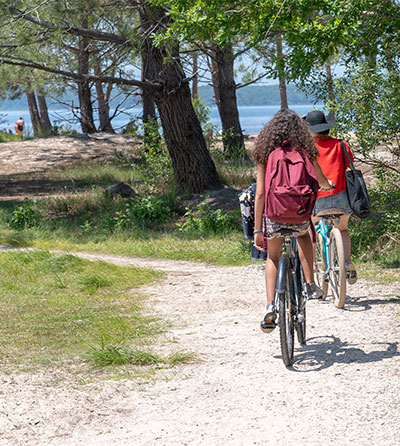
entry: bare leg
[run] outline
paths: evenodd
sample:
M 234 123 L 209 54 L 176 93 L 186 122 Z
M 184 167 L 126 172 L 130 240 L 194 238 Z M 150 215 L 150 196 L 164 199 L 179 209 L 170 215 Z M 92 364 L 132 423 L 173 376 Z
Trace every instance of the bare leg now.
M 312 243 L 313 247 L 313 268 L 314 270 L 314 265 L 316 262 L 316 243 Z M 317 225 L 320 219 L 320 217 L 312 217 L 312 222 L 314 225 L 315 226 Z M 308 231 L 310 235 L 311 241 L 312 239 L 312 235 L 311 226 Z
M 283 238 L 279 237 L 279 238 L 268 239 L 268 254 L 266 262 L 265 275 L 266 288 L 267 300 L 267 304 L 272 303 L 274 296 L 275 292 L 275 288 L 277 273 L 278 264 L 281 250 L 282 246 Z
M 348 229 L 349 215 L 343 215 L 340 217 L 339 224 L 334 226 L 339 229 L 341 232 L 343 242 L 345 261 L 350 262 L 351 252 L 351 241 Z
M 299 255 L 303 270 L 306 281 L 309 285 L 310 283 L 314 283 L 313 260 L 313 246 L 309 231 L 306 231 L 297 237 Z

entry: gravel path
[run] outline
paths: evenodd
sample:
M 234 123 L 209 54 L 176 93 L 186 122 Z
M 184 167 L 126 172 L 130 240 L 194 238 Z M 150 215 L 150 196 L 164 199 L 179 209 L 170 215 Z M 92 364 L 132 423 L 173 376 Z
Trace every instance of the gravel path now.
M 329 299 L 325 302 L 309 301 L 308 306 L 308 322 L 307 345 L 302 347 L 296 343 L 294 368 L 286 369 L 281 361 L 278 329 L 266 336 L 259 329 L 259 321 L 263 314 L 264 300 L 263 266 L 258 264 L 244 267 L 223 268 L 193 263 L 79 254 L 92 260 L 97 258 L 117 264 L 153 267 L 167 272 L 166 279 L 142 290 L 150 296 L 149 306 L 175 323 L 167 336 L 176 341 L 174 349 L 197 352 L 202 361 L 180 365 L 170 371 L 160 372 L 159 378 L 142 386 L 133 380 L 103 380 L 82 384 L 73 381 L 60 370 L 44 371 L 33 374 L 0 375 L 0 445 L 100 446 L 104 445 L 163 446 L 338 445 L 365 445 L 394 446 L 400 444 L 400 355 L 398 348 L 400 329 L 400 297 L 399 282 L 385 286 L 361 280 L 350 288 L 346 310 L 336 310 Z

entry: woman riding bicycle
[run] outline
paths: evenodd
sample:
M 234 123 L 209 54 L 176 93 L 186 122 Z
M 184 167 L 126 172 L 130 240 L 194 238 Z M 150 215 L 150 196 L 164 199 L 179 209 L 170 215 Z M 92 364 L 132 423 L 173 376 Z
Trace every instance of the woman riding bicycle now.
M 339 223 L 335 225 L 341 232 L 343 241 L 344 252 L 347 280 L 349 284 L 354 284 L 357 280 L 357 274 L 355 268 L 350 259 L 351 253 L 351 241 L 348 229 L 349 218 L 352 212 L 349 203 L 346 190 L 345 170 L 349 165 L 348 157 L 344 157 L 345 166 L 343 163 L 343 158 L 340 140 L 329 136 L 329 130 L 335 126 L 336 122 L 332 112 L 326 118 L 322 111 L 315 110 L 307 114 L 305 118 L 313 135 L 315 144 L 319 153 L 318 160 L 323 172 L 330 181 L 337 187 L 329 191 L 320 191 L 318 194 L 315 209 L 315 215 L 323 210 L 331 208 L 337 208 L 345 210 L 345 214 L 340 217 Z M 352 160 L 354 160 L 353 155 L 347 143 L 343 141 Z M 313 223 L 318 222 L 319 217 L 313 217 Z
M 255 198 L 254 229 L 254 244 L 257 249 L 264 251 L 264 233 L 268 241 L 268 254 L 266 262 L 265 275 L 267 301 L 266 314 L 261 324 L 261 329 L 265 332 L 270 332 L 275 328 L 277 315 L 273 303 L 278 265 L 283 239 L 278 232 L 283 229 L 292 229 L 297 238 L 299 253 L 307 286 L 307 296 L 317 298 L 322 296 L 322 290 L 314 283 L 313 264 L 313 250 L 311 238 L 308 230 L 310 226 L 310 218 L 306 219 L 300 223 L 280 223 L 271 220 L 266 216 L 267 210 L 264 211 L 266 192 L 266 168 L 268 168 L 268 159 L 275 149 L 284 147 L 287 152 L 300 154 L 302 158 L 307 157 L 309 168 L 313 170 L 313 175 L 318 181 L 323 190 L 330 190 L 331 186 L 321 169 L 316 158 L 318 153 L 307 125 L 296 113 L 290 110 L 283 109 L 276 113 L 270 122 L 265 125 L 256 139 L 252 155 L 253 159 L 257 162 L 257 185 Z

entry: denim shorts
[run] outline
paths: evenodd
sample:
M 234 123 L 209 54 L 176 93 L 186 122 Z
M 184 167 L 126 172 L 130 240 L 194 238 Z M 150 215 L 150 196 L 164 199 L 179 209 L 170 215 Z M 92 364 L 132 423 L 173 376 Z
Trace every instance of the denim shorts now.
M 351 215 L 352 211 L 350 207 L 346 191 L 343 191 L 336 194 L 320 198 L 316 200 L 314 211 L 314 215 L 315 215 L 322 210 L 331 208 L 335 208 L 344 209 L 346 215 Z

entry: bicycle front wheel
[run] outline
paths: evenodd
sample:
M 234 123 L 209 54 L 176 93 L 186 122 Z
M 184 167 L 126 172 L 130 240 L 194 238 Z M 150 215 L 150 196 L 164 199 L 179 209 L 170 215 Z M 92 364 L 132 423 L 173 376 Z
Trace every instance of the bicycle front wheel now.
M 296 329 L 298 341 L 301 345 L 306 345 L 306 306 L 304 300 L 304 293 L 306 293 L 305 289 L 306 283 L 301 265 L 297 271 L 297 274 L 300 274 L 300 281 L 299 294 L 297 297 L 297 316 Z
M 328 290 L 329 283 L 329 279 L 327 270 L 327 266 L 326 255 L 324 252 L 324 244 L 322 235 L 318 231 L 317 235 L 316 248 L 316 263 L 317 269 L 315 273 L 315 278 L 318 286 L 322 289 L 323 293 L 321 299 L 324 300 L 326 299 Z
M 280 338 L 282 357 L 283 361 L 286 366 L 289 366 L 293 364 L 294 345 L 294 326 L 295 328 L 293 309 L 294 294 L 293 277 L 286 262 L 285 281 L 285 288 L 283 292 L 279 293 L 279 320 Z
M 336 228 L 331 230 L 330 241 L 329 255 L 330 267 L 330 280 L 334 303 L 336 307 L 341 309 L 344 308 L 346 297 L 346 276 L 344 252 L 342 236 L 340 230 Z

